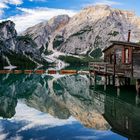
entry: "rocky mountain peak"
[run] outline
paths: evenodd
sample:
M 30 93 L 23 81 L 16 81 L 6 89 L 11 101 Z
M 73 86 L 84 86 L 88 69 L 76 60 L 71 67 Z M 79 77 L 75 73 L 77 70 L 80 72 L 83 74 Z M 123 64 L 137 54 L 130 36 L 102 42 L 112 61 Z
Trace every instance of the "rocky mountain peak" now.
M 15 41 L 17 34 L 17 33 L 15 29 L 15 25 L 12 21 L 8 20 L 9 21 L 5 21 L 1 23 L 0 24 L 0 40 L 1 44 L 5 43 L 7 48 L 14 50 L 15 49 L 15 45 L 16 39 Z
M 94 50 L 99 49 L 103 49 L 103 48 L 108 46 L 110 42 L 110 40 L 121 40 L 119 41 L 127 40 L 128 30 L 131 29 L 132 31 L 131 37 L 131 41 L 137 42 L 139 39 L 140 33 L 136 32 L 140 29 L 140 18 L 136 16 L 134 12 L 132 11 L 121 10 L 113 8 L 109 6 L 103 5 L 97 5 L 95 6 L 91 6 L 84 9 L 79 13 L 72 17 L 69 22 L 64 28 L 65 28 L 65 32 L 61 38 L 64 38 L 62 44 L 58 46 L 58 50 L 64 52 L 74 54 L 86 54 L 90 55 L 95 53 Z M 57 44 L 57 37 L 55 40 L 55 44 Z
M 84 20 L 93 21 L 97 19 L 100 19 L 104 17 L 104 16 L 108 16 L 110 13 L 111 8 L 109 6 L 103 5 L 98 5 L 94 6 L 90 6 L 85 8 L 79 13 L 75 15 L 72 19 L 74 20 L 78 19 L 80 21 L 78 22 L 83 22 Z
M 1 63 L 0 67 L 5 67 L 6 65 L 6 68 L 14 68 L 17 66 L 32 66 L 30 65 L 34 66 L 34 67 L 43 63 L 47 63 L 41 56 L 40 50 L 36 49 L 37 47 L 36 43 L 28 36 L 17 36 L 17 33 L 15 29 L 15 25 L 12 21 L 8 20 L 9 21 L 5 21 L 1 23 L 0 24 L 0 65 Z
M 111 13 L 115 13 L 121 16 L 121 15 L 125 15 L 127 17 L 131 17 L 135 16 L 135 12 L 134 11 L 122 10 L 110 7 L 111 6 L 105 5 L 96 5 L 94 6 L 89 6 L 83 9 L 81 12 L 85 13 L 86 12 L 91 13 L 95 13 L 93 14 L 97 13 L 97 16 L 101 14 L 102 12 L 102 14 L 105 13 L 103 14 L 110 12 Z
M 14 28 L 15 26 L 15 24 L 10 20 L 6 20 L 8 21 L 4 21 L 0 23 L 0 28 L 9 27 Z
M 49 26 L 51 26 L 53 30 L 56 30 L 60 25 L 61 24 L 65 25 L 66 24 L 69 22 L 70 18 L 68 15 L 59 15 L 57 16 L 56 16 L 52 18 L 48 21 Z M 59 24 L 59 25 L 58 26 L 58 24 Z
M 17 33 L 15 29 L 15 25 L 12 21 L 8 20 L 9 21 L 5 21 L 1 23 L 0 24 L 0 35 L 1 33 L 0 39 L 4 39 L 3 40 L 12 38 L 16 36 L 17 34 Z
M 29 28 L 24 32 L 23 31 L 22 35 L 30 35 L 34 41 L 35 41 L 39 48 L 43 46 L 46 47 L 46 44 L 47 46 L 49 40 L 49 36 L 54 32 L 58 30 L 69 22 L 70 18 L 68 15 L 59 15 L 57 16 L 56 16 L 52 18 L 48 21 L 42 22 L 34 26 Z
M 80 12 L 87 12 L 85 11 L 92 12 L 97 12 L 100 10 L 104 11 L 108 11 L 111 10 L 111 7 L 107 5 L 92 5 L 87 7 L 86 7 Z M 100 13 L 98 13 L 98 14 L 99 14 Z
M 83 55 L 88 55 L 94 57 L 94 54 L 98 54 L 97 53 L 101 54 L 102 49 L 103 49 L 109 45 L 110 45 L 110 40 L 117 40 L 122 41 L 127 40 L 128 30 L 130 29 L 132 30 L 131 37 L 131 41 L 136 42 L 140 40 L 140 32 L 138 32 L 140 29 L 140 18 L 136 16 L 134 12 L 125 10 L 116 9 L 106 5 L 96 5 L 94 6 L 90 6 L 85 8 L 71 18 L 70 18 L 66 15 L 62 15 L 55 17 L 44 23 L 41 23 L 25 31 L 24 34 L 28 34 L 31 35 L 39 47 L 44 46 L 48 49 L 53 51 L 58 51 L 63 52 L 68 54 Z

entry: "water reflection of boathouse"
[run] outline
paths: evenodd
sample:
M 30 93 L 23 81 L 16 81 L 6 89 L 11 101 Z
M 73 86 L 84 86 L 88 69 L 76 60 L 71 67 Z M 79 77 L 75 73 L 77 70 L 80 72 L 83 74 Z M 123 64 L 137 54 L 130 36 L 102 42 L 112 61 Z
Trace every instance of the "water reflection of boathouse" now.
M 130 95 L 132 99 L 130 103 L 129 99 L 123 97 L 126 96 L 122 94 L 127 94 L 128 93 L 124 93 L 124 90 L 123 91 L 123 93 L 120 93 L 120 97 L 118 97 L 116 91 L 116 96 L 114 95 L 107 94 L 106 92 L 103 92 L 103 86 L 99 86 L 97 90 L 92 91 L 93 96 L 94 94 L 94 100 L 99 104 L 96 106 L 104 106 L 104 110 L 101 110 L 102 114 L 106 120 L 110 125 L 112 127 L 112 131 L 126 137 L 131 140 L 139 140 L 140 138 L 140 107 L 137 106 L 137 98 L 139 98 L 138 96 L 136 99 L 135 93 L 133 93 Z M 111 89 L 110 92 L 111 94 Z M 109 92 L 108 90 L 107 92 Z M 126 92 L 126 89 L 125 91 Z
M 112 99 L 111 97 L 107 96 L 106 95 L 105 104 L 105 111 L 103 115 L 108 122 L 111 126 L 113 131 L 122 135 L 126 137 L 127 137 L 132 140 L 133 138 L 134 140 L 136 139 L 138 140 L 140 137 L 140 118 L 140 108 L 137 108 L 137 107 L 130 104 L 122 101 L 118 99 Z

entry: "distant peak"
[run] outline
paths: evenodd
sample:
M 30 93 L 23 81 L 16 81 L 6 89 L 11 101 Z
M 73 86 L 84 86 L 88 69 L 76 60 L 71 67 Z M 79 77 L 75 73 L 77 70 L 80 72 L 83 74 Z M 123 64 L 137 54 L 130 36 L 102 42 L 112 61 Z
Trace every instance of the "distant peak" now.
M 84 10 L 91 9 L 96 9 L 94 10 L 101 9 L 106 10 L 112 8 L 108 5 L 104 5 L 99 4 L 95 5 L 91 5 L 84 8 Z
M 65 15 L 60 15 L 54 16 L 54 17 L 50 19 L 50 21 L 56 19 L 64 19 L 65 18 L 69 19 L 70 17 L 68 15 L 64 14 Z
M 104 5 L 99 4 L 95 5 L 95 8 L 100 9 L 108 9 L 112 8 L 108 5 Z
M 66 15 L 59 15 L 52 18 L 47 22 L 50 24 L 56 23 L 65 22 L 63 21 L 67 22 L 71 19 L 70 18 L 69 16 L 65 14 Z
M 102 14 L 107 15 L 110 13 L 115 13 L 117 15 L 124 15 L 129 18 L 135 17 L 136 15 L 134 11 L 130 11 L 121 9 L 113 8 L 112 7 L 108 5 L 103 5 L 99 4 L 97 5 L 93 5 L 86 7 L 82 10 L 82 13 L 86 13 L 84 12 L 89 13 L 95 13 L 97 14 L 94 14 L 98 16 Z

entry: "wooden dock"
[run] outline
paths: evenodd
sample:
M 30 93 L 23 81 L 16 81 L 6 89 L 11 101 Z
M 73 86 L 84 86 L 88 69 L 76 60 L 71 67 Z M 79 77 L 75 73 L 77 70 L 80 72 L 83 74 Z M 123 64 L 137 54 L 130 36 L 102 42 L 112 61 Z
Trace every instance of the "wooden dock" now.
M 122 77 L 126 77 L 130 78 L 133 77 L 133 70 L 131 66 L 132 65 L 127 64 L 123 65 L 120 66 L 122 67 L 112 64 L 111 64 L 104 62 L 90 62 L 89 65 L 89 69 L 90 73 L 95 73 L 99 75 L 103 75 L 108 76 L 108 75 L 113 76 L 113 75 L 115 76 Z
M 106 77 L 105 78 L 105 83 L 106 85 L 110 85 L 112 82 L 112 84 L 117 86 L 124 85 L 130 85 L 131 78 L 135 78 L 133 76 L 133 71 L 131 67 L 131 65 L 127 64 L 129 65 L 122 65 L 122 70 L 119 66 L 112 64 L 111 64 L 104 62 L 90 62 L 89 65 L 89 71 L 91 76 L 94 76 L 94 81 L 96 84 L 96 77 L 97 75 L 102 76 Z

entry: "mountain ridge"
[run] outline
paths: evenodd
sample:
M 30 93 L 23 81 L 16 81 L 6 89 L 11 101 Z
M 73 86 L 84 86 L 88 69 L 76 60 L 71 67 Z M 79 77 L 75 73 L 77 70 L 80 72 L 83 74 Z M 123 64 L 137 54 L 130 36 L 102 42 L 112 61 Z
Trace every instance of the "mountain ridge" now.
M 110 45 L 110 40 L 126 41 L 128 34 L 128 30 L 131 29 L 131 42 L 140 42 L 140 17 L 137 17 L 134 12 L 123 10 L 115 9 L 105 5 L 97 5 L 95 6 L 90 6 L 84 9 L 71 18 L 67 15 L 62 15 L 56 16 L 47 21 L 42 22 L 29 28 L 19 35 L 17 35 L 15 28 L 15 24 L 11 21 L 6 21 L 0 24 L 0 60 L 7 65 L 20 65 L 26 64 L 23 62 L 27 61 L 31 62 L 31 65 L 48 65 L 48 63 L 55 63 L 60 64 L 64 66 L 63 62 L 59 60 L 59 56 L 63 55 L 67 56 L 68 55 L 81 58 L 82 57 L 90 57 L 95 59 L 99 59 L 103 56 L 102 54 L 102 50 Z M 18 64 L 14 60 L 18 55 Z M 12 63 L 10 64 L 8 60 L 12 59 Z M 20 60 L 20 56 L 23 56 L 22 60 Z
M 140 31 L 139 33 L 136 31 L 140 30 L 140 17 L 137 17 L 134 12 L 125 10 L 121 10 L 112 8 L 110 6 L 104 5 L 97 5 L 95 6 L 90 6 L 84 9 L 73 17 L 69 18 L 68 22 L 65 22 L 65 24 L 61 26 L 61 30 L 56 31 L 49 35 L 50 39 L 52 36 L 52 40 L 47 42 L 48 47 L 49 46 L 53 46 L 51 48 L 52 51 L 56 50 L 67 54 L 80 55 L 88 55 L 92 56 L 93 51 L 98 48 L 102 49 L 100 51 L 106 47 L 110 44 L 110 40 L 127 40 L 127 38 L 128 30 L 131 29 L 132 31 L 131 37 L 131 41 L 137 42 L 140 40 L 139 35 L 140 37 Z M 27 30 L 23 33 L 25 34 L 29 33 L 27 34 L 32 34 Z M 36 34 L 36 32 L 33 33 Z M 48 36 L 45 37 L 48 38 Z

